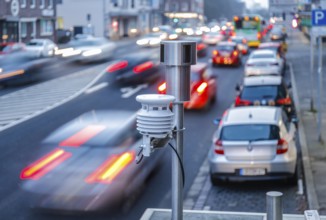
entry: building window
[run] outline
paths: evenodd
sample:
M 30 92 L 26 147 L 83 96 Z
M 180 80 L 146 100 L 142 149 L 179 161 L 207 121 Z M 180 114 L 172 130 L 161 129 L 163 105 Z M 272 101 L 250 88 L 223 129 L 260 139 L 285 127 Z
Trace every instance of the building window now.
M 26 6 L 26 0 L 21 0 L 21 8 L 25 8 Z
M 48 0 L 48 8 L 51 9 L 53 8 L 53 0 Z
M 27 35 L 27 23 L 26 22 L 22 22 L 21 25 L 21 37 L 25 38 Z
M 52 35 L 53 33 L 53 28 L 52 21 L 50 20 L 41 20 L 40 23 L 41 35 L 44 36 Z
M 34 2 L 37 0 L 30 0 L 30 8 L 35 8 L 36 3 Z
M 40 6 L 39 6 L 42 10 L 45 6 L 45 0 L 40 0 Z

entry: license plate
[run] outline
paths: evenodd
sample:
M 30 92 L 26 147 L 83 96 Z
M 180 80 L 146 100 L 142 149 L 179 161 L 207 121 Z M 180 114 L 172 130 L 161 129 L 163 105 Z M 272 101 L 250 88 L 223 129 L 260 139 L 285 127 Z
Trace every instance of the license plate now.
M 266 174 L 266 170 L 262 168 L 243 168 L 245 169 L 240 169 L 240 175 L 245 176 L 257 176 L 264 175 Z

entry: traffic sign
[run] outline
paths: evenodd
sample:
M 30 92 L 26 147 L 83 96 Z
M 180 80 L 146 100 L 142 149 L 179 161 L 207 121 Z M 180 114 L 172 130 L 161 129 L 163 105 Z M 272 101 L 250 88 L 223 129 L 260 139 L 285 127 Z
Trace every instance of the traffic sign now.
M 312 26 L 326 26 L 326 10 L 312 10 Z

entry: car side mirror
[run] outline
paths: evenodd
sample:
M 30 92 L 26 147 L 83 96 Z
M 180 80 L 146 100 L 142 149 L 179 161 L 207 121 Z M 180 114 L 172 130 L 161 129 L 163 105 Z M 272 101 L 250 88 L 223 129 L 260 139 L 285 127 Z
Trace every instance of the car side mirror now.
M 235 88 L 236 91 L 240 91 L 240 85 L 238 83 Z
M 219 125 L 219 124 L 221 120 L 220 118 L 216 118 L 218 119 L 214 119 L 213 122 L 215 125 Z

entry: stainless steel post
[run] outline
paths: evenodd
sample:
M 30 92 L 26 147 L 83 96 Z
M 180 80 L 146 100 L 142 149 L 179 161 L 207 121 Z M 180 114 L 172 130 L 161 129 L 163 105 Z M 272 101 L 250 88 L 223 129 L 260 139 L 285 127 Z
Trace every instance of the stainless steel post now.
M 315 39 L 312 31 L 311 30 L 310 37 L 310 78 L 311 90 L 310 88 L 311 93 L 310 108 L 311 111 L 315 110 L 314 109 L 314 84 L 313 80 L 314 70 L 314 39 Z
M 272 192 L 268 192 L 266 195 L 267 220 L 281 220 L 283 219 L 282 200 L 283 193 L 274 191 L 270 191 Z
M 173 103 L 173 111 L 175 115 L 175 128 L 174 135 L 176 144 L 175 148 L 181 159 L 183 158 L 183 142 L 184 120 L 184 102 L 190 100 L 190 66 L 196 63 L 196 43 L 188 41 L 164 41 L 161 45 L 161 63 L 166 64 L 166 76 L 167 94 L 175 96 L 175 100 Z M 181 168 L 178 157 L 173 151 L 172 154 L 172 220 L 183 220 L 183 184 Z
M 322 74 L 322 37 L 320 36 L 319 35 L 318 40 L 319 53 L 318 58 L 318 139 L 321 143 L 323 141 L 322 134 L 322 96 L 322 83 L 323 79 Z

